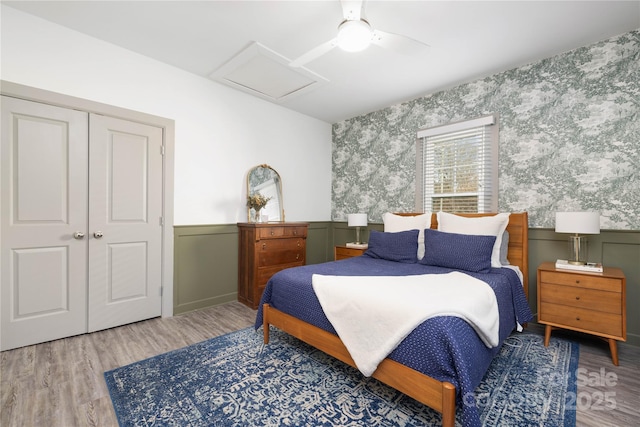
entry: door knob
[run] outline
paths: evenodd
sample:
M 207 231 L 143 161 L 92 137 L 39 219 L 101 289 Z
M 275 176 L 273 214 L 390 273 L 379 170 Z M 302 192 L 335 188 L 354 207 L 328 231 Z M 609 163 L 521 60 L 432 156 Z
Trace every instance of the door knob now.
M 103 232 L 101 231 L 97 231 L 93 233 L 93 234 L 95 238 L 99 238 L 103 237 Z
M 82 232 L 75 232 L 73 235 L 74 239 L 80 240 L 84 238 L 85 234 Z

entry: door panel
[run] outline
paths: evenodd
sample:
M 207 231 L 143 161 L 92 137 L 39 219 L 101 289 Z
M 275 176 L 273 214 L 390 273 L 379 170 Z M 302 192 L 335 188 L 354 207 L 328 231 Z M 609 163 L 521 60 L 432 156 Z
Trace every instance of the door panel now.
M 87 233 L 87 189 L 88 167 L 87 160 L 88 114 L 76 111 L 2 96 L 2 129 L 0 151 L 0 187 L 1 191 L 0 214 L 0 278 L 1 282 L 0 349 L 4 350 L 86 332 L 87 239 L 74 239 L 74 232 Z
M 112 131 L 110 137 L 110 146 L 107 153 L 112 157 L 108 160 L 107 171 L 111 187 L 109 191 L 111 198 L 109 220 L 112 224 L 117 222 L 128 223 L 143 223 L 148 222 L 147 211 L 148 192 L 149 190 L 147 181 L 149 172 L 148 162 L 149 158 L 149 143 L 153 144 L 146 135 L 133 135 L 121 132 Z M 160 146 L 155 147 L 160 151 Z
M 161 314 L 162 200 L 162 129 L 118 119 L 92 114 L 90 118 L 90 140 L 89 249 L 91 254 L 89 272 L 89 332 L 158 316 Z M 102 237 L 94 236 L 99 231 Z
M 148 293 L 146 285 L 147 281 L 146 261 L 147 257 L 147 246 L 146 242 L 134 242 L 109 245 L 108 249 L 109 277 L 107 281 L 109 284 L 108 302 L 119 302 L 146 297 Z
M 12 148 L 14 155 L 15 177 L 14 181 L 13 204 L 16 208 L 14 224 L 34 221 L 66 223 L 68 219 L 67 204 L 68 199 L 67 188 L 68 180 L 66 158 L 69 142 L 66 136 L 67 123 L 63 121 L 42 120 L 43 118 L 15 115 L 15 121 L 17 138 L 13 140 Z
M 44 314 L 63 313 L 69 310 L 68 291 L 67 285 L 68 281 L 67 267 L 69 259 L 67 250 L 63 247 L 16 249 L 12 250 L 12 269 L 15 276 L 20 279 L 14 282 L 18 285 L 13 289 L 14 307 L 14 319 L 19 320 L 36 317 Z M 46 282 L 46 286 L 41 285 Z

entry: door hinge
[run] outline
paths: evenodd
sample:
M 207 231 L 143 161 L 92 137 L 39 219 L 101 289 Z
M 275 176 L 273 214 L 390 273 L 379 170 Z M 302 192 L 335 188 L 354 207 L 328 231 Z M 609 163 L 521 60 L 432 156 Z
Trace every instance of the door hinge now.
M 159 293 L 162 298 L 163 295 L 163 287 L 160 287 L 159 289 Z
M 159 224 L 160 226 L 164 226 L 164 219 L 161 215 L 161 217 L 159 217 Z
M 163 157 L 165 154 L 165 147 L 166 146 L 162 145 L 160 147 L 160 152 Z

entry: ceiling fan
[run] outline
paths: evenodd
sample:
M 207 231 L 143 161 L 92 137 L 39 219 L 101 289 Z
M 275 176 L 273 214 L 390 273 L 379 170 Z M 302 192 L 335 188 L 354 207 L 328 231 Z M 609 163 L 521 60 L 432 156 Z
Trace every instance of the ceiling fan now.
M 406 36 L 374 29 L 364 17 L 364 0 L 341 0 L 344 20 L 338 25 L 338 32 L 336 37 L 312 49 L 288 64 L 293 67 L 300 67 L 317 58 L 327 53 L 336 46 L 348 52 L 357 52 L 365 49 L 372 44 L 407 54 L 416 54 L 425 50 L 429 45 Z

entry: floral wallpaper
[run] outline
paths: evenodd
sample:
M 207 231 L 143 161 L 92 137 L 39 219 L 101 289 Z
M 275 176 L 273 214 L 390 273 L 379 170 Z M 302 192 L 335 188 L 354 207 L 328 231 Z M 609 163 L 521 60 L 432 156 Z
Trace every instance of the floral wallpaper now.
M 601 229 L 640 230 L 640 30 L 634 31 L 531 64 L 338 123 L 333 125 L 332 220 L 345 220 L 348 213 L 367 212 L 370 222 L 382 222 L 382 213 L 389 211 L 415 211 L 415 135 L 419 129 L 494 113 L 499 114 L 500 126 L 499 172 L 499 211 L 528 211 L 530 227 L 554 228 L 556 211 L 573 210 L 596 210 L 601 212 Z

